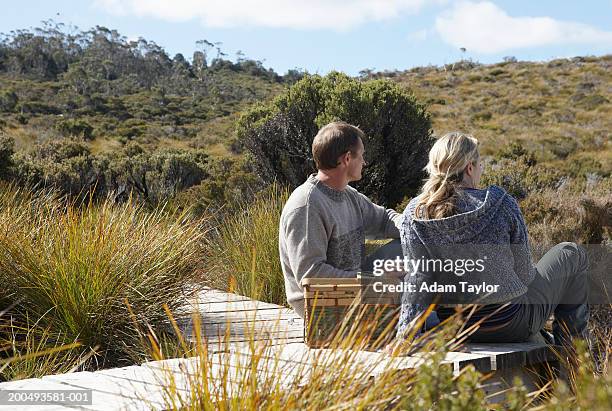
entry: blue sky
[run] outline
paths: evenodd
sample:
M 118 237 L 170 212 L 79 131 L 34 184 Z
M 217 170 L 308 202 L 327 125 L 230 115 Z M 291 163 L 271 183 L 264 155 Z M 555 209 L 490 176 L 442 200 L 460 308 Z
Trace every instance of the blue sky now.
M 580 55 L 600 55 L 612 53 L 612 0 L 589 1 L 517 0 L 512 1 L 492 0 L 255 0 L 107 0 L 57 1 L 21 0 L 4 6 L 0 19 L 0 32 L 7 33 L 15 29 L 34 27 L 49 18 L 84 29 L 99 25 L 118 30 L 123 35 L 135 39 L 141 36 L 162 46 L 172 55 L 179 52 L 190 58 L 199 39 L 223 43 L 222 48 L 232 60 L 239 49 L 249 58 L 260 60 L 281 74 L 292 68 L 305 69 L 312 73 L 324 74 L 333 69 L 355 75 L 362 69 L 403 69 L 430 64 L 439 65 L 453 62 L 463 57 L 486 63 L 497 62 L 510 55 L 522 60 L 543 60 Z

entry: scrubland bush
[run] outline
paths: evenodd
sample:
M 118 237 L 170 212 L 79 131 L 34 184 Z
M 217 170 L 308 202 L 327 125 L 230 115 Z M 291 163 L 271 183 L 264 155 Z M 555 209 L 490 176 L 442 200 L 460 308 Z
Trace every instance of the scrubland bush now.
M 609 194 L 612 188 L 609 179 L 598 184 L 587 192 L 574 191 L 571 184 L 556 190 L 549 189 L 532 193 L 520 203 L 534 245 L 538 247 L 534 252 L 541 255 L 541 249 L 547 249 L 560 242 L 571 241 L 583 244 L 612 244 L 612 199 Z
M 162 149 L 150 151 L 135 143 L 127 144 L 122 151 L 99 155 L 93 155 L 86 143 L 72 139 L 46 141 L 37 145 L 32 152 L 15 154 L 12 173 L 19 184 L 53 189 L 73 198 L 82 198 L 91 194 L 97 199 L 103 199 L 112 192 L 116 201 L 124 201 L 131 196 L 151 206 L 162 204 L 174 197 L 177 193 L 200 183 L 208 177 L 208 155 L 202 150 L 188 150 Z
M 258 105 L 242 116 L 238 123 L 238 136 L 252 157 L 255 171 L 267 184 L 276 181 L 291 188 L 298 187 L 314 169 L 311 153 L 312 140 L 320 127 L 334 120 L 342 120 L 358 126 L 365 132 L 365 155 L 368 165 L 363 178 L 354 186 L 377 203 L 393 206 L 400 202 L 406 194 L 414 194 L 424 176 L 422 169 L 426 165 L 428 151 L 433 143 L 430 118 L 423 105 L 410 93 L 387 80 L 359 81 L 340 73 L 334 72 L 325 77 L 307 76 L 298 82 L 268 105 Z
M 79 137 L 85 140 L 91 140 L 93 136 L 92 135 L 94 128 L 87 122 L 83 120 L 77 119 L 67 119 L 56 123 L 55 128 L 61 133 L 66 136 L 70 136 Z
M 208 164 L 207 172 L 211 175 L 199 184 L 193 186 L 177 194 L 171 202 L 172 206 L 181 209 L 189 208 L 191 213 L 196 216 L 200 216 L 210 213 L 218 215 L 227 215 L 235 212 L 243 205 L 252 199 L 256 192 L 261 190 L 261 182 L 254 173 L 250 171 L 250 165 L 242 159 L 235 160 L 231 158 L 212 158 Z
M 518 199 L 522 199 L 528 196 L 531 192 L 549 188 L 553 188 L 557 187 L 561 184 L 563 176 L 554 168 L 541 164 L 530 166 L 526 163 L 531 160 L 527 158 L 523 158 L 519 160 L 513 159 L 503 158 L 487 165 L 485 172 L 482 177 L 482 184 L 485 186 L 493 184 L 501 186 L 512 195 Z

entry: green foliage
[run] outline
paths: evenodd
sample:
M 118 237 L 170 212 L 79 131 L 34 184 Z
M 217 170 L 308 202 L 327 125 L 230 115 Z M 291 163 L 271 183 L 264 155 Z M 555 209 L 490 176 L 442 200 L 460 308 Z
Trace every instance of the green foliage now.
M 526 409 L 525 405 L 529 403 L 528 398 L 528 394 L 527 390 L 519 377 L 515 377 L 513 381 L 513 387 L 507 394 L 505 403 L 504 410 L 511 411 L 520 411 Z
M 17 105 L 18 101 L 18 97 L 14 90 L 5 90 L 0 93 L 0 112 L 12 112 Z
M 40 378 L 48 375 L 66 373 L 78 368 L 89 359 L 79 343 L 60 344 L 64 337 L 51 327 L 44 328 L 34 321 L 19 325 L 9 319 L 0 318 L 0 341 L 2 348 L 3 359 L 0 371 L 0 381 L 9 381 L 30 378 Z
M 578 366 L 571 375 L 570 383 L 573 388 L 572 390 L 563 380 L 556 380 L 554 391 L 555 395 L 538 408 L 544 411 L 561 411 L 570 409 L 575 410 L 593 410 L 602 411 L 609 410 L 612 402 L 612 374 L 608 372 L 602 375 L 593 375 L 593 362 L 586 345 L 583 341 L 576 341 L 577 362 Z
M 253 158 L 255 171 L 266 182 L 276 181 L 294 188 L 303 182 L 314 169 L 311 154 L 312 141 L 319 128 L 331 121 L 342 120 L 359 126 L 365 133 L 366 160 L 369 164 L 362 180 L 354 185 L 378 203 L 394 206 L 408 193 L 412 193 L 420 186 L 428 151 L 432 144 L 430 119 L 423 105 L 417 102 L 414 96 L 390 82 L 381 80 L 362 82 L 336 72 L 323 77 L 317 76 L 306 76 L 267 106 L 257 106 L 242 116 L 238 123 L 238 136 Z
M 214 213 L 229 214 L 238 210 L 254 196 L 256 189 L 261 183 L 254 174 L 250 172 L 248 163 L 242 159 L 236 160 L 229 158 L 213 159 L 209 162 L 207 170 L 210 176 L 197 185 L 191 187 L 179 193 L 172 202 L 173 206 L 183 209 L 189 208 L 194 215 L 201 216 L 207 213 Z
M 143 152 L 132 155 L 111 157 L 107 171 L 109 178 L 110 186 L 106 186 L 108 191 L 114 191 L 118 197 L 129 195 L 133 193 L 149 203 L 156 204 L 164 202 L 175 196 L 178 192 L 198 184 L 208 177 L 207 167 L 208 155 L 202 151 L 159 150 L 153 153 Z M 131 149 L 132 154 L 138 152 Z
M 33 152 L 26 154 L 20 153 L 14 157 L 15 161 L 14 174 L 17 181 L 26 186 L 51 187 L 57 189 L 62 193 L 74 196 L 87 195 L 87 192 L 94 189 L 101 171 L 101 165 L 91 154 L 88 147 L 82 142 L 74 140 L 57 140 L 44 143 L 37 146 Z
M 400 409 L 415 411 L 427 409 L 432 409 L 449 411 L 472 410 L 487 410 L 485 399 L 485 394 L 480 385 L 481 375 L 471 366 L 465 368 L 457 378 L 453 378 L 453 369 L 442 362 L 447 351 L 440 351 L 432 354 L 427 353 L 430 363 L 418 368 L 419 374 L 417 381 L 411 388 L 410 392 L 399 406 Z
M 85 140 L 92 140 L 93 127 L 87 122 L 83 120 L 75 119 L 67 119 L 56 123 L 55 128 L 61 133 L 65 136 L 70 137 L 79 137 Z
M 562 180 L 562 176 L 556 169 L 540 164 L 531 167 L 523 162 L 506 158 L 503 158 L 487 166 L 481 180 L 481 185 L 486 186 L 494 184 L 504 188 L 505 190 L 518 199 L 523 199 L 532 192 L 542 190 L 548 188 L 554 188 L 559 186 Z M 531 159 L 522 157 L 526 162 Z
M 116 201 L 125 201 L 131 196 L 152 205 L 162 203 L 172 198 L 179 192 L 200 183 L 208 177 L 208 155 L 201 150 L 186 151 L 182 150 L 162 149 L 151 152 L 136 144 L 128 144 L 124 151 L 107 155 L 93 155 L 85 143 L 72 139 L 48 141 L 38 145 L 32 152 L 15 156 L 14 174 L 17 181 L 26 186 L 48 187 L 58 190 L 62 194 L 83 198 L 91 195 L 95 198 L 104 198 L 111 193 Z
M 515 160 L 528 166 L 532 166 L 536 165 L 537 161 L 533 153 L 524 148 L 523 144 L 519 142 L 514 141 L 507 146 L 501 149 L 497 154 L 497 158 L 506 158 L 511 160 Z
M 12 176 L 13 161 L 12 157 L 14 153 L 14 139 L 6 134 L 0 133 L 0 179 L 5 180 Z

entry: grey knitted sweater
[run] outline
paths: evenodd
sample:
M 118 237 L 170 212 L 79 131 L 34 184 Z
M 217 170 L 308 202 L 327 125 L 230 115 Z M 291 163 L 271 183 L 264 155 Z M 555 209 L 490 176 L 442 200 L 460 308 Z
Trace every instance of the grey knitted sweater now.
M 415 217 L 415 209 L 418 203 L 418 197 L 409 202 L 403 214 L 404 219 L 400 231 L 404 257 L 418 258 L 429 249 L 439 250 L 450 245 L 457 248 L 470 248 L 479 252 L 486 250 L 489 268 L 481 273 L 474 271 L 464 275 L 460 280 L 475 284 L 485 283 L 499 285 L 498 290 L 488 295 L 460 295 L 465 303 L 498 304 L 508 302 L 525 293 L 536 272 L 532 262 L 526 226 L 521 212 L 516 200 L 501 188 L 493 185 L 484 190 L 472 189 L 460 189 L 456 214 L 447 218 L 426 220 Z M 397 335 L 402 335 L 409 323 L 425 310 L 426 306 L 419 303 L 418 293 L 404 292 L 402 298 L 402 305 Z M 436 274 L 419 272 L 405 277 L 404 283 L 416 283 L 417 288 L 424 282 L 432 282 L 436 280 Z M 453 297 L 452 292 L 448 297 Z
M 333 189 L 319 181 L 314 174 L 309 176 L 306 182 L 294 190 L 284 207 L 281 215 L 279 231 L 279 248 L 281 265 L 284 276 L 287 301 L 300 316 L 304 316 L 303 290 L 300 281 L 306 277 L 355 277 L 364 262 L 365 252 L 365 238 L 399 238 L 399 229 L 402 219 L 401 214 L 373 203 L 365 196 L 349 185 L 342 191 Z

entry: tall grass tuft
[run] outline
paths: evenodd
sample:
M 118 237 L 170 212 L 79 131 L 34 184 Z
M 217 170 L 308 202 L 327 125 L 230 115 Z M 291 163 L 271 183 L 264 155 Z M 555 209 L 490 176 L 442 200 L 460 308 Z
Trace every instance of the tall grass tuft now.
M 167 213 L 163 208 L 150 212 L 129 201 L 119 206 L 108 200 L 96 205 L 70 203 L 50 193 L 42 194 L 4 185 L 0 189 L 0 280 L 3 284 L 0 299 L 4 306 L 18 302 L 10 312 L 14 322 L 25 328 L 34 318 L 38 327 L 48 331 L 53 344 L 79 342 L 85 352 L 96 349 L 96 355 L 92 359 L 99 366 L 113 366 L 141 359 L 143 354 L 136 327 L 143 324 L 161 324 L 165 319 L 163 303 L 176 310 L 184 301 L 185 295 L 193 290 L 193 276 L 201 255 L 203 232 L 198 224 L 187 222 L 183 215 Z M 126 302 L 130 305 L 137 323 L 129 317 Z
M 317 410 L 321 409 L 346 410 L 360 409 L 401 410 L 447 410 L 468 411 L 497 409 L 504 410 L 552 410 L 579 409 L 607 410 L 612 399 L 612 374 L 594 375 L 591 359 L 585 345 L 578 342 L 579 365 L 570 375 L 569 385 L 563 382 L 543 382 L 541 387 L 529 393 L 519 377 L 508 387 L 478 372 L 470 365 L 457 372 L 444 360 L 447 352 L 459 350 L 465 339 L 474 329 L 465 328 L 459 316 L 446 320 L 441 326 L 417 339 L 398 340 L 383 352 L 365 352 L 361 350 L 368 340 L 353 322 L 341 324 L 349 330 L 338 334 L 328 349 L 304 350 L 298 345 L 259 339 L 246 327 L 246 342 L 228 344 L 223 350 L 215 343 L 212 351 L 200 331 L 200 319 L 196 316 L 193 322 L 195 339 L 189 343 L 177 332 L 185 358 L 156 364 L 162 371 L 165 408 L 173 410 L 292 409 Z M 153 343 L 153 357 L 157 360 L 168 359 L 160 348 Z M 420 322 L 408 333 L 413 335 Z
M 359 349 L 367 345 L 367 338 L 352 321 L 345 321 L 341 326 L 348 332 L 340 332 L 332 342 L 330 349 L 302 351 L 295 344 L 286 346 L 269 340 L 259 340 L 247 329 L 247 341 L 234 346 L 229 344 L 224 352 L 209 351 L 207 343 L 199 331 L 200 324 L 197 316 L 194 320 L 195 348 L 181 339 L 181 344 L 190 358 L 182 358 L 178 369 L 173 359 L 166 368 L 160 363 L 160 367 L 164 370 L 165 408 L 175 410 L 230 409 L 302 409 L 309 410 L 332 409 L 393 409 L 420 410 L 425 409 L 486 410 L 485 393 L 482 389 L 480 374 L 470 365 L 455 375 L 452 367 L 442 361 L 452 344 L 448 343 L 456 329 L 456 323 L 435 335 L 429 334 L 415 343 L 399 344 L 393 354 L 373 353 L 366 354 Z M 392 365 L 402 361 L 401 354 L 410 350 L 421 356 L 418 368 L 396 370 Z M 163 352 L 157 349 L 152 357 L 164 361 Z M 394 334 L 393 328 L 386 331 Z
M 66 373 L 78 368 L 93 356 L 94 351 L 86 352 L 79 343 L 65 344 L 60 344 L 53 330 L 41 328 L 35 324 L 28 324 L 22 327 L 11 323 L 10 319 L 4 319 L 0 326 L 0 351 L 2 358 L 0 362 L 0 381 L 8 381 L 29 378 L 38 378 L 51 374 Z
M 225 218 L 217 224 L 217 231 L 207 242 L 207 263 L 206 276 L 212 286 L 238 293 L 252 298 L 282 305 L 286 304 L 283 275 L 281 270 L 278 246 L 279 222 L 282 209 L 289 196 L 289 191 L 274 184 L 257 195 L 251 203 L 243 204 L 236 213 Z

